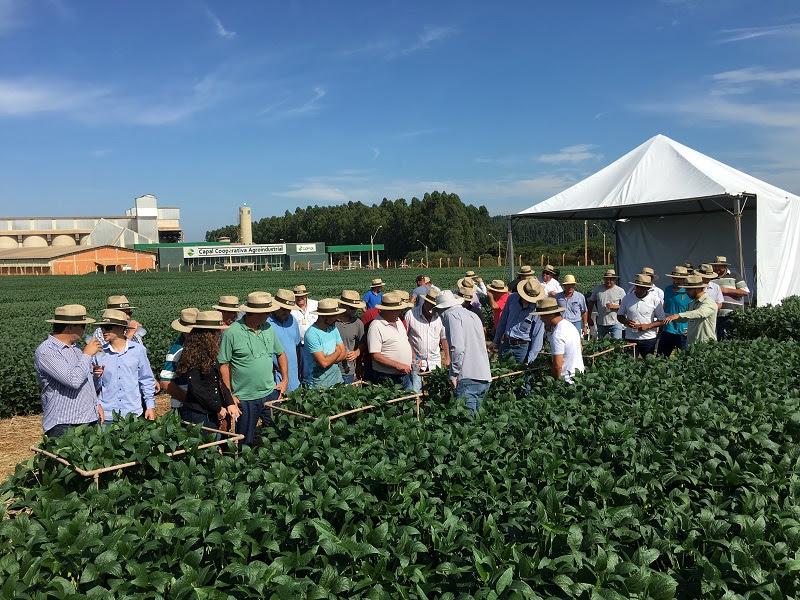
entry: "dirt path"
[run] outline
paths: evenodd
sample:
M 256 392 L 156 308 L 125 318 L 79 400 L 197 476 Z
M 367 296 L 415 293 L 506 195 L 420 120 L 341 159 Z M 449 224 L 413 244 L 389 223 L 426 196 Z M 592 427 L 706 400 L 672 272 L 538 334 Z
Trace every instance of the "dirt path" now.
M 0 482 L 4 481 L 8 476 L 14 473 L 17 464 L 30 458 L 34 455 L 30 448 L 38 443 L 42 437 L 42 424 L 41 415 L 32 415 L 28 416 L 17 416 L 6 419 L 0 419 Z M 161 394 L 156 399 L 156 411 L 159 416 L 169 410 L 170 404 L 169 396 Z

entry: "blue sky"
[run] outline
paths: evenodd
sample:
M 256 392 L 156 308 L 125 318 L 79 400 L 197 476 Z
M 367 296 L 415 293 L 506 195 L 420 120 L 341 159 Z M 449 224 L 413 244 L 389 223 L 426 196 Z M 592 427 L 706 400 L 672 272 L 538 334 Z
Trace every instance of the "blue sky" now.
M 237 206 L 247 201 L 256 219 L 307 205 L 419 196 L 436 188 L 459 193 L 465 202 L 487 205 L 494 215 L 518 211 L 569 186 L 659 132 L 796 193 L 800 191 L 800 9 L 798 1 L 676 0 L 521 2 L 271 2 L 43 0 L 0 0 L 0 215 L 118 214 L 138 195 L 154 192 L 162 205 L 180 205 L 188 239 L 200 238 L 208 228 L 237 221 Z

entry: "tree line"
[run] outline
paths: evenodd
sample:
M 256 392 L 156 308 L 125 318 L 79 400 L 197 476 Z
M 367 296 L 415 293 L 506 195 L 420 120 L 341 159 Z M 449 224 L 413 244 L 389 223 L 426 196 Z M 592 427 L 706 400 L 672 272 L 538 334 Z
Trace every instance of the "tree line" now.
M 332 206 L 311 206 L 284 212 L 283 216 L 265 217 L 252 223 L 253 243 L 324 241 L 328 245 L 357 244 L 369 244 L 371 235 L 375 234 L 375 243 L 385 244 L 385 258 L 399 260 L 411 255 L 424 254 L 424 244 L 432 252 L 475 258 L 480 254 L 496 256 L 498 238 L 504 251 L 506 234 L 506 217 L 491 217 L 486 207 L 464 204 L 457 194 L 435 191 L 418 198 L 389 200 L 385 198 L 378 204 L 367 205 L 361 202 L 353 202 Z M 572 244 L 583 239 L 583 221 L 536 221 L 527 219 L 514 222 L 515 244 L 552 247 Z M 223 236 L 235 241 L 239 240 L 239 225 L 233 224 L 206 232 L 206 241 L 215 241 Z M 599 222 L 605 231 L 610 227 L 604 222 Z

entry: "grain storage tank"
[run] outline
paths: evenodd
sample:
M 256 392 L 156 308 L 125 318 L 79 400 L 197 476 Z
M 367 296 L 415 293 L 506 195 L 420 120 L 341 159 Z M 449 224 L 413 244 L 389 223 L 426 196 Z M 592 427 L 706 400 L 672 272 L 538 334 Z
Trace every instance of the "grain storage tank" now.
M 252 235 L 252 231 L 251 208 L 246 205 L 240 207 L 239 213 L 240 221 L 240 243 L 247 245 L 251 245 L 253 242 Z

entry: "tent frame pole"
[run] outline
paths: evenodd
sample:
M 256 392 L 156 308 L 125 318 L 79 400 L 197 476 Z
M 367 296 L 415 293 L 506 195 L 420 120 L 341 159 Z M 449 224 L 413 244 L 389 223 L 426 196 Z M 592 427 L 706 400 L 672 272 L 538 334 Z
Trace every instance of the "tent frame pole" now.
M 509 271 L 509 283 L 513 282 L 515 278 L 515 261 L 512 230 L 513 226 L 513 220 L 510 216 L 507 220 L 507 264 Z
M 746 281 L 745 269 L 743 253 L 742 232 L 742 218 L 743 212 L 742 199 L 742 195 L 737 195 L 735 199 L 735 204 L 734 217 L 736 241 L 737 259 L 739 271 L 739 275 Z M 742 303 L 742 308 L 744 308 L 746 303 Z

